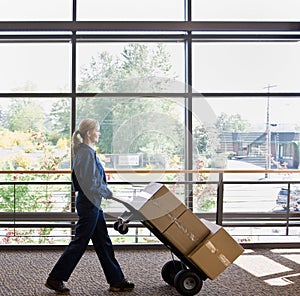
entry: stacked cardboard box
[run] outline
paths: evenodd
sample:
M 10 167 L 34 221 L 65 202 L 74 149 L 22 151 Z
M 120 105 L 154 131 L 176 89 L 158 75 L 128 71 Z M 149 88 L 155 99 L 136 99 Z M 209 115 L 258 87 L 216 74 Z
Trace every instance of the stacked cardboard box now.
M 205 224 L 201 221 L 193 214 L 191 210 L 187 209 L 180 215 L 174 221 L 163 233 L 164 237 L 168 239 L 182 254 L 187 255 L 209 235 L 209 230 Z
M 210 279 L 214 279 L 228 267 L 238 257 L 242 254 L 244 250 L 229 234 L 224 228 L 220 226 L 205 220 L 201 219 L 204 224 L 210 229 L 210 233 L 188 256 L 192 262 L 194 262 Z
M 164 238 L 170 243 L 192 262 L 211 279 L 215 278 L 243 252 L 243 248 L 220 226 L 203 219 L 199 219 L 164 185 L 157 183 L 151 183 L 140 193 L 138 198 L 139 202 L 135 204 L 135 208 L 140 211 L 147 221 L 162 233 Z
M 141 204 L 139 210 L 148 221 L 157 229 L 182 253 L 186 255 L 204 239 L 209 234 L 209 230 L 202 221 L 201 221 L 164 185 L 156 183 L 150 183 L 139 196 L 145 198 L 147 201 Z
M 146 198 L 146 202 L 142 204 L 139 210 L 147 220 L 149 220 L 160 232 L 164 232 L 174 221 L 178 217 L 187 209 L 185 205 L 165 186 L 161 184 L 157 183 L 150 183 L 143 191 L 140 195 L 145 198 Z

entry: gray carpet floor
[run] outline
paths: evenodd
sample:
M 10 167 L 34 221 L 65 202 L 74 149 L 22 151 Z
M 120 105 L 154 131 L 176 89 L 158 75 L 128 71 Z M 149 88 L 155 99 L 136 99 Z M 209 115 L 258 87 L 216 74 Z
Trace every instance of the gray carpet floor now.
M 205 280 L 199 295 L 216 296 L 252 296 L 269 295 L 287 296 L 300 295 L 300 249 L 288 249 L 272 250 L 261 249 L 257 250 L 247 250 L 239 258 L 214 280 Z M 112 296 L 117 295 L 161 296 L 178 295 L 176 289 L 166 284 L 161 277 L 161 267 L 168 261 L 172 259 L 171 254 L 167 249 L 149 250 L 125 250 L 121 248 L 116 248 L 116 255 L 127 278 L 136 284 L 134 291 L 125 293 L 113 293 L 108 291 L 108 286 L 94 251 L 88 250 L 83 257 L 66 285 L 71 289 L 71 295 L 108 295 Z M 56 295 L 48 289 L 43 285 L 49 272 L 62 252 L 63 251 L 43 250 L 0 250 L 0 296 L 32 295 L 47 296 Z

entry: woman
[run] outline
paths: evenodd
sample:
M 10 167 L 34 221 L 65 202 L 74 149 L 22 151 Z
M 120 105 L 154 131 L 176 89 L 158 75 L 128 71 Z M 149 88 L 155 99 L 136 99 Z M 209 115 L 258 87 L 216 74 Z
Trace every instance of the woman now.
M 72 181 L 73 189 L 78 192 L 76 202 L 76 207 L 79 219 L 76 225 L 75 232 L 75 236 L 59 259 L 50 273 L 45 285 L 50 289 L 65 294 L 69 294 L 70 290 L 65 286 L 63 282 L 68 280 L 79 261 L 87 248 L 90 239 L 91 239 L 104 272 L 106 279 L 110 286 L 110 291 L 116 292 L 123 291 L 129 291 L 134 288 L 134 284 L 126 280 L 120 266 L 115 257 L 112 243 L 108 234 L 106 223 L 103 212 L 101 208 L 101 202 L 102 198 L 108 199 L 112 197 L 112 193 L 108 187 L 104 170 L 92 146 L 98 141 L 100 134 L 98 121 L 90 119 L 85 119 L 80 122 L 78 130 L 74 132 L 72 139 L 72 152 L 74 156 L 72 174 Z

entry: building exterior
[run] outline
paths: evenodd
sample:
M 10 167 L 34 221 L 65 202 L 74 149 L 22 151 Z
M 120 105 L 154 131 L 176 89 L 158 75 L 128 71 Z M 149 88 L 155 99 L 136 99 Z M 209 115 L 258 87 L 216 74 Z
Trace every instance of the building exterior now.
M 266 163 L 267 150 L 267 133 L 255 132 L 224 132 L 221 137 L 221 149 L 225 152 L 233 152 L 229 155 L 233 155 L 235 157 L 262 167 L 265 167 Z M 299 165 L 299 140 L 300 134 L 295 132 L 270 132 L 270 150 L 271 154 L 270 163 L 270 168 L 279 168 L 283 167 L 297 169 Z

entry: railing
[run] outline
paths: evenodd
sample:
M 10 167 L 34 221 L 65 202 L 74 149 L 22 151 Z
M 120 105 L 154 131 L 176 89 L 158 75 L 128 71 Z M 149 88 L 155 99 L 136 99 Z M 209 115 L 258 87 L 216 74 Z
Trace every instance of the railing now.
M 234 191 L 245 185 L 255 188 L 256 185 L 268 187 L 273 186 L 286 186 L 289 197 L 291 192 L 291 186 L 295 186 L 300 183 L 296 178 L 290 178 L 286 180 L 271 178 L 259 180 L 242 180 L 242 176 L 256 174 L 275 176 L 282 176 L 286 174 L 298 176 L 300 170 L 176 170 L 106 170 L 108 176 L 113 176 L 131 174 L 140 176 L 139 181 L 110 180 L 110 185 L 116 188 L 116 192 L 125 194 L 132 194 L 148 183 L 149 179 L 174 187 L 180 187 L 184 200 L 193 211 L 199 217 L 214 221 L 228 229 L 236 229 L 233 235 L 242 243 L 247 243 L 247 234 L 242 232 L 246 229 L 259 228 L 280 230 L 284 229 L 284 233 L 272 235 L 255 235 L 259 237 L 271 237 L 268 243 L 277 244 L 282 244 L 287 237 L 290 244 L 299 243 L 300 231 L 291 233 L 291 229 L 299 230 L 300 222 L 300 211 L 292 206 L 288 197 L 286 207 L 281 211 L 249 210 L 240 211 L 238 207 L 235 211 L 223 209 L 231 196 L 229 187 L 234 185 Z M 75 196 L 71 189 L 71 181 L 58 181 L 54 180 L 38 181 L 13 181 L 0 181 L 1 188 L 10 187 L 12 205 L 10 205 L 10 209 L 5 209 L 3 204 L 0 213 L 0 244 L 9 243 L 9 239 L 13 238 L 20 238 L 35 238 L 36 242 L 49 243 L 53 243 L 49 238 L 61 239 L 66 238 L 68 241 L 74 232 L 74 228 L 77 217 L 74 204 Z M 29 211 L 22 207 L 22 186 L 30 186 L 31 190 L 26 187 L 26 192 L 31 198 L 36 194 L 46 193 L 51 195 L 56 192 L 55 186 L 68 188 L 65 192 L 65 201 L 61 205 L 55 204 L 58 208 L 53 208 L 54 204 L 48 207 L 43 198 L 40 199 L 42 204 L 38 205 L 36 200 L 34 211 Z M 196 211 L 192 192 L 186 191 L 186 187 L 205 186 L 211 185 L 216 187 L 215 206 L 211 211 Z M 16 176 L 25 175 L 65 175 L 70 178 L 70 170 L 61 170 L 59 171 L 1 171 L 0 174 L 8 174 Z M 132 237 L 134 243 L 139 243 L 141 237 L 148 241 L 155 241 L 150 233 L 138 233 L 144 226 L 135 220 L 130 226 L 135 230 L 127 235 Z M 114 222 L 124 209 L 112 204 L 104 204 L 108 226 L 112 227 Z M 193 176 L 213 175 L 215 177 L 202 180 L 184 181 L 189 179 L 185 177 L 189 174 Z M 177 174 L 177 180 L 160 180 L 162 174 L 166 175 Z M 113 232 L 112 236 L 118 241 L 122 241 L 119 235 Z M 27 229 L 43 229 L 36 232 L 25 230 Z M 158 181 L 154 179 L 155 174 L 159 175 Z M 3 196 L 0 196 L 0 201 L 3 203 Z M 52 233 L 45 229 L 51 229 Z M 18 243 L 17 239 L 13 243 Z M 61 198 L 57 195 L 56 199 Z M 36 188 L 42 189 L 36 191 Z

